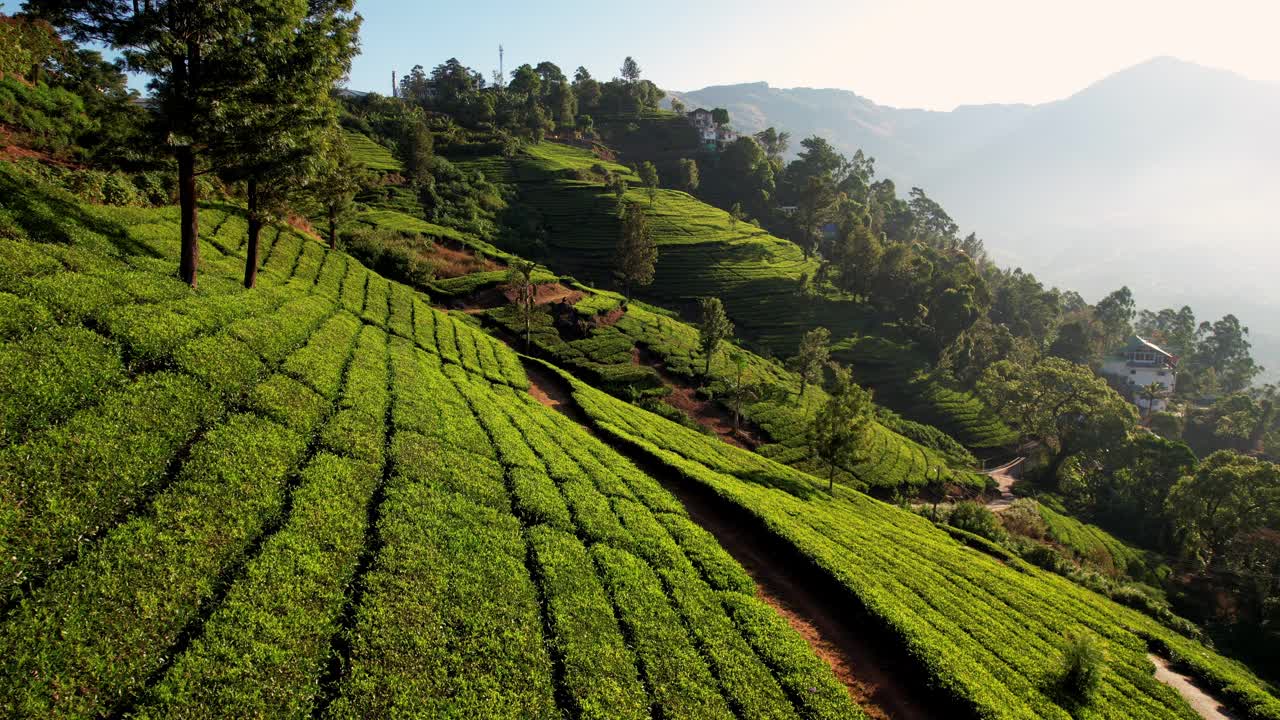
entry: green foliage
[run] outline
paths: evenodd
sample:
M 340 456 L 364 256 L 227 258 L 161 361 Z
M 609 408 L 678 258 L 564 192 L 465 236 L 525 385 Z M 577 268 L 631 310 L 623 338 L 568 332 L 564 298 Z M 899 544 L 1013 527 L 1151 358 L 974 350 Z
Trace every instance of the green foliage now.
M 118 347 L 95 333 L 82 328 L 72 327 L 34 333 L 18 341 L 0 344 L 0 444 L 9 444 L 20 440 L 29 433 L 57 421 L 83 406 L 93 404 L 124 381 L 124 368 Z
M 719 298 L 710 297 L 700 300 L 701 318 L 698 328 L 699 334 L 699 343 L 705 358 L 703 373 L 704 378 L 709 376 L 712 359 L 722 343 L 733 335 L 734 326 L 725 313 L 723 305 Z
M 1063 693 L 1070 703 L 1087 704 L 1101 683 L 1104 657 L 1096 642 L 1086 635 L 1068 635 L 1059 680 L 1059 691 Z
M 98 714 L 143 689 L 149 676 L 163 665 L 165 657 L 152 649 L 172 643 L 215 591 L 211 580 L 235 565 L 271 519 L 278 516 L 285 498 L 285 479 L 306 448 L 300 438 L 269 422 L 240 414 L 211 432 L 193 451 L 176 481 L 155 499 L 151 511 L 114 528 L 75 564 L 50 579 L 38 600 L 26 603 L 5 621 L 3 634 L 11 661 L 2 668 L 6 686 L 22 689 L 8 700 L 17 714 Z M 70 694 L 58 690 L 71 684 L 84 691 Z
M 629 445 L 746 513 L 756 531 L 766 533 L 772 542 L 787 543 L 848 592 L 849 601 L 864 609 L 947 695 L 974 713 L 1006 717 L 1068 718 L 1076 704 L 1052 693 L 1061 673 L 1046 658 L 1062 658 L 1067 647 L 1063 634 L 1092 634 L 1108 661 L 1098 669 L 1099 683 L 1089 707 L 1100 716 L 1126 716 L 1145 713 L 1176 715 L 1188 712 L 1178 696 L 1153 678 L 1145 653 L 1154 641 L 1180 649 L 1185 667 L 1257 717 L 1280 717 L 1280 704 L 1263 683 L 1239 666 L 1148 617 L 1008 555 L 998 558 L 961 545 L 931 523 L 907 511 L 840 489 L 832 495 L 819 490 L 819 480 L 686 430 L 576 383 L 574 396 L 602 432 Z
M 530 530 L 530 541 L 536 568 L 547 604 L 554 638 L 552 648 L 564 667 L 565 682 L 580 718 L 639 718 L 648 716 L 648 703 L 636 669 L 634 657 L 623 638 L 604 590 L 596 576 L 586 549 L 572 536 L 543 527 Z
M 872 411 L 870 394 L 855 384 L 849 371 L 838 366 L 835 370 L 835 384 L 831 395 L 813 419 L 811 444 L 815 455 L 828 465 L 828 479 L 829 491 L 833 490 L 834 476 L 837 465 L 852 465 L 856 460 L 856 454 L 865 437 Z
M 958 504 L 952 509 L 947 518 L 947 523 L 952 526 L 990 540 L 998 542 L 1004 539 L 1005 535 L 1000 522 L 994 513 L 979 503 L 973 502 L 963 502 Z
M 402 163 L 386 148 L 376 143 L 364 134 L 348 130 L 343 133 L 353 160 L 371 170 L 381 172 L 403 172 L 404 168 Z

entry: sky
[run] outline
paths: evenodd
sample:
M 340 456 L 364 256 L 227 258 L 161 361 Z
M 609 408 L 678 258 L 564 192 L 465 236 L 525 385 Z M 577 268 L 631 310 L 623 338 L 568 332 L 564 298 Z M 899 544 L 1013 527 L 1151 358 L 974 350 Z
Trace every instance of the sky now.
M 755 0 L 651 0 L 617 3 L 580 1 L 427 3 L 398 0 L 357 0 L 357 10 L 363 15 L 362 52 L 352 67 L 350 88 L 389 93 L 391 70 L 404 74 L 416 63 L 429 68 L 452 56 L 489 76 L 498 66 L 498 44 L 505 46 L 507 72 L 520 64 L 552 60 L 568 74 L 583 64 L 600 80 L 614 77 L 625 55 L 635 56 L 646 77 L 665 89 L 690 91 L 710 85 L 765 81 L 776 87 L 826 87 L 848 89 L 884 105 L 949 110 L 959 105 L 998 102 L 1036 103 L 1063 98 L 1118 70 L 1164 55 L 1236 72 L 1256 80 L 1280 84 L 1280 0 L 836 0 L 796 0 L 766 3 Z

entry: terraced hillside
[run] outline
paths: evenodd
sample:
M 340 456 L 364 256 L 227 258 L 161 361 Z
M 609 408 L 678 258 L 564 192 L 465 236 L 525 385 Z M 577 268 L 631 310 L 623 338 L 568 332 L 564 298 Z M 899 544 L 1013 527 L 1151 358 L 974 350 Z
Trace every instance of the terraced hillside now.
M 595 178 L 578 179 L 598 164 L 629 179 L 627 200 L 644 205 L 659 249 L 656 281 L 641 294 L 679 305 L 710 295 L 722 298 L 746 340 L 779 352 L 792 352 L 805 328 L 824 323 L 839 337 L 863 327 L 864 318 L 856 304 L 836 298 L 816 297 L 796 303 L 802 276 L 813 277 L 818 267 L 816 260 L 805 260 L 799 248 L 746 222 L 731 226 L 728 213 L 700 202 L 685 193 L 662 189 L 652 206 L 636 175 L 625 167 L 601 161 L 586 150 L 544 142 L 531 147 L 515 159 L 511 181 L 517 186 L 521 200 L 540 214 L 547 236 L 547 246 L 562 267 L 556 268 L 597 286 L 609 286 L 618 228 L 615 197 Z
M 741 406 L 744 419 L 759 430 L 756 450 L 785 464 L 825 474 L 825 470 L 813 454 L 806 434 L 814 412 L 828 399 L 823 389 L 811 384 L 800 398 L 801 384 L 797 377 L 779 364 L 732 345 L 714 356 L 709 381 L 702 376 L 706 358 L 699 346 L 697 329 L 670 313 L 635 301 L 622 308 L 620 296 L 578 284 L 575 289 L 584 296 L 573 305 L 573 310 L 586 324 L 607 317 L 582 337 L 566 340 L 550 314 L 537 315 L 530 338 L 537 353 L 624 398 L 632 391 L 644 393 L 686 392 L 705 383 L 713 395 L 724 395 L 728 383 L 737 377 L 737 369 L 731 357 L 737 354 L 744 362 L 743 381 L 758 389 Z M 837 473 L 837 481 L 862 490 L 886 494 L 915 491 L 931 479 L 939 476 L 961 492 L 978 493 L 987 488 L 988 479 L 975 471 L 977 461 L 948 439 L 942 438 L 956 451 L 951 454 L 911 439 L 879 422 L 874 422 L 860 462 Z M 523 326 L 508 306 L 490 310 L 487 315 L 516 337 L 523 335 Z M 909 423 L 897 422 L 898 430 L 908 430 Z
M 974 537 L 966 547 L 920 516 L 843 489 L 831 497 L 815 478 L 684 429 L 575 381 L 573 395 L 598 430 L 664 470 L 683 493 L 700 496 L 793 553 L 795 560 L 832 584 L 868 621 L 863 626 L 884 633 L 937 689 L 955 702 L 958 714 L 995 718 L 1199 718 L 1173 689 L 1156 681 L 1148 653 L 1153 651 L 1171 658 L 1249 718 L 1280 718 L 1278 693 L 1244 668 L 1144 615 L 1031 566 Z M 1055 692 L 1055 683 L 1070 635 L 1094 637 L 1104 652 L 1101 687 L 1091 701 L 1081 706 Z
M 528 148 L 499 175 L 491 162 L 481 166 L 475 158 L 460 163 L 484 171 L 495 181 L 514 185 L 522 202 L 542 216 L 555 269 L 599 287 L 611 287 L 614 248 L 618 233 L 616 199 L 592 173 L 592 167 L 601 167 L 629 179 L 627 199 L 646 208 L 659 252 L 655 283 L 640 294 L 676 309 L 689 311 L 697 297 L 720 296 L 744 341 L 751 347 L 783 357 L 794 353 L 803 332 L 818 326 L 828 327 L 836 341 L 846 343 L 841 359 L 852 364 L 858 381 L 881 390 L 881 401 L 910 419 L 937 426 L 971 448 L 998 448 L 1015 442 L 1013 434 L 972 395 L 950 389 L 938 381 L 917 377 L 918 363 L 909 348 L 867 348 L 856 340 L 870 330 L 864 307 L 845 296 L 804 293 L 800 282 L 817 274 L 817 260 L 806 261 L 798 247 L 747 223 L 732 223 L 727 213 L 676 190 L 660 190 L 653 205 L 629 168 L 600 160 L 586 150 L 545 142 Z
M 925 364 L 911 349 L 883 338 L 868 335 L 846 338 L 832 345 L 832 356 L 841 362 L 849 364 L 861 384 L 876 390 L 879 399 L 912 419 L 938 427 L 970 448 L 985 449 L 1009 447 L 1017 442 L 1016 434 L 996 416 L 972 393 L 953 389 L 928 370 Z
M 35 186 L 0 162 L 0 227 L 3 441 L 0 457 L 0 714 L 10 717 L 234 717 L 861 718 L 833 673 L 779 615 L 755 597 L 755 584 L 712 538 L 690 523 L 681 504 L 646 473 L 566 419 L 531 400 L 518 356 L 456 316 L 431 309 L 428 298 L 288 229 L 267 232 L 259 289 L 239 289 L 245 222 L 232 208 L 203 210 L 202 271 L 198 293 L 171 278 L 178 250 L 177 211 L 92 207 Z

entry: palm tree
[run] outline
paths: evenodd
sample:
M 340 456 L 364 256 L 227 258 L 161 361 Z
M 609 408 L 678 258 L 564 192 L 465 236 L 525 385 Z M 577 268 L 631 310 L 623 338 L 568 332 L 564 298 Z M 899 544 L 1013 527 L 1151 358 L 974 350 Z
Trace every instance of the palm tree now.
M 1154 402 L 1167 396 L 1167 392 L 1166 387 L 1158 382 L 1152 382 L 1152 383 L 1140 389 L 1140 397 L 1146 401 L 1145 423 L 1149 426 L 1153 408 Z

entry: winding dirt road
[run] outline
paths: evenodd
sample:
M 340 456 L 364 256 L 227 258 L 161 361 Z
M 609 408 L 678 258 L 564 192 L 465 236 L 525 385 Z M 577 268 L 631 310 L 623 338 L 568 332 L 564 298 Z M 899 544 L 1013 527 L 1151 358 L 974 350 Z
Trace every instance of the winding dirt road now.
M 1234 714 L 1228 710 L 1218 701 L 1197 685 L 1193 679 L 1173 669 L 1169 661 L 1155 654 L 1148 654 L 1148 658 L 1155 666 L 1155 676 L 1157 680 L 1175 689 L 1204 720 L 1242 720 L 1242 716 Z

